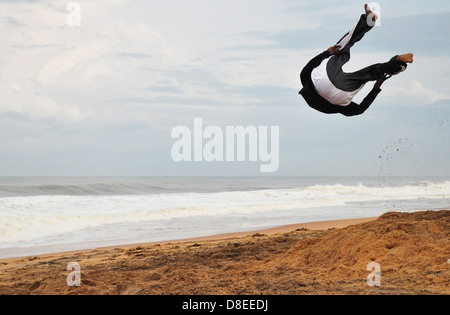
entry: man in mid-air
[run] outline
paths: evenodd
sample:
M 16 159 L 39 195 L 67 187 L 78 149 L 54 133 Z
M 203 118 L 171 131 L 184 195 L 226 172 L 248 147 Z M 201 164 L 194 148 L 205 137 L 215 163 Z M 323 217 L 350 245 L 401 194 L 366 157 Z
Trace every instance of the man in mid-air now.
M 350 50 L 352 46 L 363 38 L 365 34 L 373 28 L 378 16 L 372 12 L 366 3 L 365 8 L 366 13 L 362 15 L 358 21 L 350 31 L 334 46 L 317 56 L 308 63 L 302 71 L 300 77 L 303 88 L 298 94 L 301 94 L 309 106 L 323 113 L 330 114 L 340 113 L 346 116 L 354 116 L 363 114 L 369 107 L 381 91 L 380 87 L 386 80 L 407 69 L 407 63 L 413 63 L 413 54 L 407 54 L 394 56 L 391 60 L 385 63 L 375 64 L 353 73 L 346 73 L 341 69 L 350 59 Z M 365 85 L 368 81 L 376 81 L 373 89 L 359 105 L 352 101 L 354 97 Z

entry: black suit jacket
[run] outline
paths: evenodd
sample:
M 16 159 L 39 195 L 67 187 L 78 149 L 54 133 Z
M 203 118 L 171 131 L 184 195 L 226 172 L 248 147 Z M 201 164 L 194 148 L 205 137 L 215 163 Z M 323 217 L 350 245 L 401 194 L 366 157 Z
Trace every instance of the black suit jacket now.
M 309 106 L 323 113 L 332 114 L 340 113 L 346 116 L 354 116 L 363 114 L 370 106 L 381 91 L 379 87 L 374 87 L 370 93 L 366 97 L 360 105 L 352 102 L 347 106 L 334 105 L 326 100 L 317 93 L 311 78 L 311 74 L 314 69 L 320 65 L 323 60 L 331 56 L 328 51 L 324 51 L 309 62 L 302 71 L 300 76 L 303 87 L 303 89 L 298 93 L 301 94 Z

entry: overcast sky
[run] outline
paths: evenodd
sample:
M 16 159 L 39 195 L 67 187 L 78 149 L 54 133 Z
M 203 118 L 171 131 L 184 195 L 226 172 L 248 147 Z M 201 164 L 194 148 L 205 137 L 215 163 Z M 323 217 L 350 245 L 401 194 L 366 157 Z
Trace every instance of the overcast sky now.
M 81 11 L 81 27 L 71 27 L 67 23 L 69 1 L 53 0 L 0 0 L 0 176 L 111 176 L 260 175 L 260 163 L 176 163 L 171 159 L 172 129 L 181 124 L 193 129 L 194 117 L 202 118 L 204 126 L 280 126 L 280 168 L 274 175 L 323 176 L 450 175 L 450 43 L 450 5 L 448 1 L 378 1 L 381 7 L 381 26 L 375 27 L 352 51 L 352 59 L 344 70 L 354 71 L 374 63 L 384 62 L 397 54 L 414 52 L 416 61 L 406 72 L 387 81 L 373 106 L 362 116 L 350 118 L 314 112 L 297 93 L 300 89 L 299 72 L 310 59 L 334 44 L 346 33 L 363 12 L 364 2 L 356 1 L 240 0 L 78 0 Z M 355 99 L 359 103 L 374 85 L 370 82 Z

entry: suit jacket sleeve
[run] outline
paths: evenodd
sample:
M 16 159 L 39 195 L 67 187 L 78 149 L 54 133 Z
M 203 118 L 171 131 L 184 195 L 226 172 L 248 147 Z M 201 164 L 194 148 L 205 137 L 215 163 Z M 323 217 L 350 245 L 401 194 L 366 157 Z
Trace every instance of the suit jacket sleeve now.
M 381 91 L 381 89 L 375 86 L 372 90 L 366 97 L 360 105 L 357 104 L 353 102 L 349 105 L 344 107 L 341 107 L 340 113 L 346 116 L 354 116 L 363 114 L 371 105 Z
M 302 84 L 304 87 L 309 84 L 313 84 L 311 78 L 311 74 L 314 69 L 320 65 L 323 60 L 328 58 L 332 55 L 327 50 L 317 56 L 310 61 L 304 68 L 301 73 L 301 80 Z

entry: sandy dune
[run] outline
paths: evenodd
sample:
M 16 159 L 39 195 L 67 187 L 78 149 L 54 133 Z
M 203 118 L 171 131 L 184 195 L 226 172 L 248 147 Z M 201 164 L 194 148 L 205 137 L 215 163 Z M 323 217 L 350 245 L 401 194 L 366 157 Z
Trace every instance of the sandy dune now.
M 353 221 L 333 225 L 341 228 L 325 229 L 328 225 L 291 228 L 288 233 L 284 230 L 276 230 L 237 236 L 228 235 L 212 239 L 196 240 L 174 243 L 151 244 L 119 248 L 108 248 L 89 251 L 13 259 L 0 261 L 0 294 L 170 294 L 205 295 L 266 294 L 270 295 L 315 294 L 450 294 L 450 210 L 409 213 L 388 213 L 377 219 Z M 69 273 L 66 268 L 70 262 L 78 262 L 81 268 L 81 287 L 68 287 L 66 280 Z M 381 287 L 368 287 L 366 280 L 368 276 L 367 265 L 375 261 L 381 266 Z

